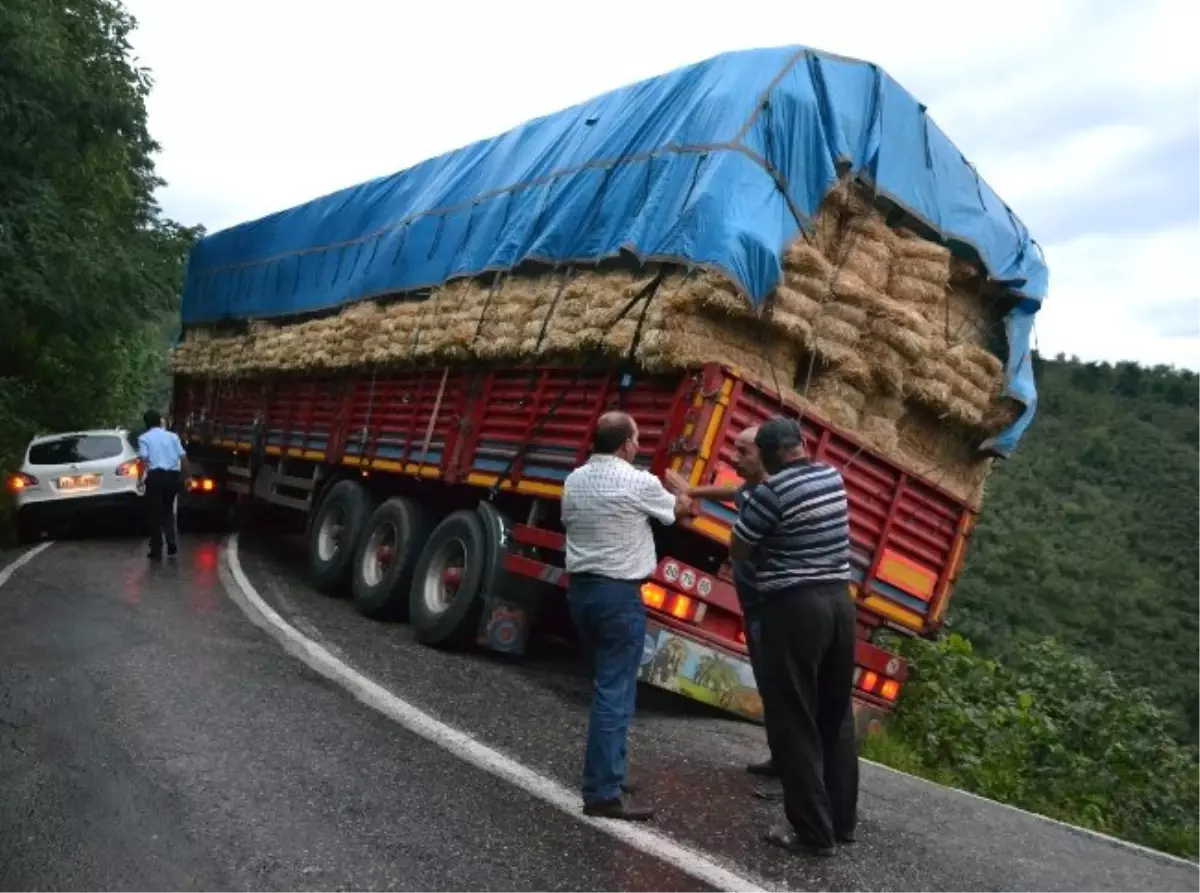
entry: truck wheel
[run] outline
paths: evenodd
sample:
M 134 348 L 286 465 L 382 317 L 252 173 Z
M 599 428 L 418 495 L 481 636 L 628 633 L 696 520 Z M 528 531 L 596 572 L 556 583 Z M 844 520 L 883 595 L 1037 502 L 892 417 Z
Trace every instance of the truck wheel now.
M 317 589 L 331 593 L 343 590 L 349 584 L 356 547 L 373 509 L 370 497 L 360 484 L 352 480 L 344 480 L 333 485 L 318 507 L 309 530 L 309 561 L 312 580 Z
M 421 553 L 413 576 L 409 605 L 410 621 L 419 642 L 436 647 L 450 647 L 474 640 L 483 604 L 482 584 L 488 560 L 487 538 L 478 512 L 468 509 L 457 511 L 446 517 L 434 530 Z
M 431 533 L 432 526 L 425 510 L 413 500 L 402 497 L 393 497 L 382 503 L 371 516 L 361 537 L 353 562 L 352 586 L 355 606 L 365 616 L 381 619 L 406 616 L 414 571 L 422 550 Z

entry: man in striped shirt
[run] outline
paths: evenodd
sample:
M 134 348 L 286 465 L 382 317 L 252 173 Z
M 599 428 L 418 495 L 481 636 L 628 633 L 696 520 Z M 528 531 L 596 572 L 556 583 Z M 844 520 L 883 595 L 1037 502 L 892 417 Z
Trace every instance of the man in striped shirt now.
M 857 755 L 854 746 L 851 702 L 856 638 L 855 608 L 848 591 L 850 546 L 848 500 L 842 476 L 835 468 L 807 457 L 798 423 L 779 417 L 762 425 L 755 439 L 769 477 L 748 496 L 733 530 L 730 552 L 735 562 L 753 560 L 755 587 L 761 598 L 763 678 L 758 680 L 783 785 L 785 813 L 790 825 L 773 829 L 765 836 L 769 843 L 814 855 L 833 855 L 835 842 L 851 842 L 855 832 L 858 777 Z

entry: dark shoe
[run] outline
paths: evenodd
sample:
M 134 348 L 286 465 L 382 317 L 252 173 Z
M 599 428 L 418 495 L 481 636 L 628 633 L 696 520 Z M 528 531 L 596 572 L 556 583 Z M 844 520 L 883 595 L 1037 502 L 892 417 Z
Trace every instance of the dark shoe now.
M 813 846 L 805 843 L 800 840 L 792 829 L 785 826 L 780 826 L 771 829 L 764 836 L 764 840 L 769 844 L 798 854 L 816 858 L 828 858 L 835 855 L 836 851 L 833 847 Z
M 606 818 L 629 821 L 648 821 L 654 817 L 654 810 L 643 807 L 636 807 L 626 803 L 621 797 L 613 799 L 584 805 L 583 810 L 584 814 L 591 817 Z
M 838 843 L 843 844 L 854 844 L 857 840 L 856 832 L 852 830 L 851 831 L 835 835 Z
M 749 764 L 745 769 L 748 773 L 762 777 L 775 778 L 779 777 L 779 773 L 772 760 L 769 759 L 760 763 Z
M 754 796 L 760 799 L 772 802 L 781 802 L 785 799 L 782 789 L 769 788 L 765 787 L 759 787 L 754 790 Z
M 169 545 L 166 551 L 167 557 L 175 557 L 178 553 L 178 549 L 177 545 Z
M 162 560 L 162 552 L 156 552 L 152 551 L 147 554 L 147 558 L 150 560 Z

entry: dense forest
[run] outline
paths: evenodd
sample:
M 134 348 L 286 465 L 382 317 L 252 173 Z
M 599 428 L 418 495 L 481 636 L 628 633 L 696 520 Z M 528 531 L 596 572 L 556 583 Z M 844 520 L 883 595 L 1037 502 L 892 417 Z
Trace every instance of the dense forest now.
M 1176 732 L 1184 741 L 1197 741 L 1200 654 L 1197 624 L 1200 571 L 1200 438 L 1197 376 L 1190 371 L 1078 362 L 1061 358 L 1038 364 L 1039 408 L 1035 423 L 1011 460 L 1000 464 L 989 482 L 987 499 L 953 605 L 951 625 L 984 652 L 1002 658 L 1014 655 L 1031 635 L 1052 637 L 1110 670 L 1122 682 L 1151 689 L 1160 704 L 1177 715 Z

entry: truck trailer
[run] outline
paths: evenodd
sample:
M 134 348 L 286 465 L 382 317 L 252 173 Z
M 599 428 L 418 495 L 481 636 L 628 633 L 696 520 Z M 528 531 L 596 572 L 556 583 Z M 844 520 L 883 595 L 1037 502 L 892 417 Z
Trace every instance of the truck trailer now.
M 618 91 L 401 172 L 208 237 L 194 248 L 186 277 L 171 415 L 194 465 L 188 500 L 287 510 L 303 521 L 312 580 L 324 592 L 348 591 L 366 616 L 407 621 L 422 644 L 524 654 L 532 636 L 569 633 L 559 500 L 566 475 L 586 460 L 596 419 L 611 408 L 631 413 L 641 429 L 638 465 L 658 475 L 674 468 L 696 486 L 737 483 L 732 444 L 738 431 L 780 414 L 799 419 L 810 454 L 841 469 L 850 497 L 853 591 L 858 610 L 854 711 L 861 732 L 894 706 L 906 681 L 906 662 L 878 644 L 883 630 L 930 638 L 941 628 L 981 505 L 983 481 L 993 460 L 1009 456 L 1034 413 L 1028 336 L 1047 281 L 1036 243 L 909 95 L 874 66 L 798 47 L 727 54 Z M 660 561 L 641 593 L 650 615 L 640 680 L 754 720 L 762 715 L 727 557 L 734 507 L 704 500 L 693 515 L 655 531 Z M 926 304 L 906 282 L 924 270 L 933 286 Z M 920 454 L 921 442 L 954 442 Z

